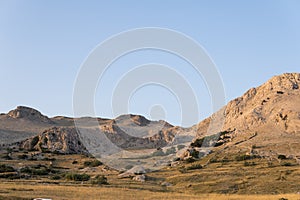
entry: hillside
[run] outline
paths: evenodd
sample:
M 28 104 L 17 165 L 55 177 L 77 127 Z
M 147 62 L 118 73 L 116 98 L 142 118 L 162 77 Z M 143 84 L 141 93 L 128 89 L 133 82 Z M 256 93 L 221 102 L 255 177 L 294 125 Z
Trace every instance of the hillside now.
M 223 155 L 242 151 L 267 157 L 274 158 L 281 154 L 292 157 L 296 159 L 300 158 L 300 88 L 300 73 L 287 73 L 282 75 L 273 77 L 268 81 L 259 87 L 248 90 L 244 95 L 229 102 L 221 112 L 224 112 L 225 120 L 223 127 L 221 131 L 230 133 L 230 137 L 222 147 L 224 149 L 221 154 Z M 208 118 L 195 126 L 198 136 L 194 142 L 204 137 L 208 129 L 211 118 Z M 197 147 L 201 147 L 201 145 L 193 145 Z
M 0 144 L 4 146 L 10 145 L 16 143 L 21 145 L 21 147 L 29 150 L 36 149 L 42 149 L 35 146 L 38 144 L 43 146 L 51 151 L 56 151 L 52 143 L 56 143 L 56 146 L 62 146 L 69 145 L 69 141 L 65 141 L 70 137 L 75 140 L 74 143 L 83 143 L 87 141 L 80 141 L 90 135 L 103 134 L 117 146 L 124 149 L 131 149 L 158 148 L 164 146 L 172 142 L 176 134 L 184 129 L 176 127 L 164 121 L 151 121 L 140 115 L 124 115 L 120 116 L 115 119 L 108 119 L 85 117 L 76 119 L 60 116 L 49 118 L 32 108 L 20 106 L 13 110 L 10 111 L 6 114 L 1 114 L 0 119 Z M 64 153 L 81 153 L 85 147 L 82 145 L 77 146 L 65 147 L 62 149 L 56 149 Z M 52 132 L 55 137 L 49 137 L 47 132 Z M 77 135 L 74 122 L 76 122 L 78 135 Z M 46 136 L 47 140 L 47 144 L 43 141 Z M 76 148 L 74 150 L 70 151 L 68 150 L 73 148 Z M 100 140 L 98 146 L 102 145 Z M 67 136 L 62 138 L 61 135 Z M 27 145 L 31 143 L 35 145 Z

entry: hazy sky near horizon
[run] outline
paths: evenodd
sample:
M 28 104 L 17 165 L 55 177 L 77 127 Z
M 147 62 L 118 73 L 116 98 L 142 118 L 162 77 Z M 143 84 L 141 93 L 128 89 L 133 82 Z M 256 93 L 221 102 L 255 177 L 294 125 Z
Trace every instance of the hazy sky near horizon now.
M 81 65 L 93 49 L 100 43 L 111 36 L 130 29 L 146 27 L 158 27 L 172 29 L 183 33 L 192 38 L 204 47 L 216 65 L 223 80 L 227 102 L 232 99 L 241 95 L 250 88 L 258 86 L 273 76 L 286 72 L 300 72 L 300 1 L 294 0 L 268 0 L 240 1 L 236 0 L 220 1 L 206 1 L 190 0 L 184 1 L 164 0 L 140 1 L 136 0 L 120 1 L 67 1 L 0 0 L 0 91 L 1 97 L 0 112 L 6 112 L 20 105 L 24 105 L 36 108 L 43 113 L 50 116 L 62 115 L 69 116 L 73 115 L 72 101 L 74 84 Z M 105 85 L 98 86 L 95 97 L 95 107 L 97 116 L 106 117 L 115 117 L 111 110 L 111 93 L 121 77 L 129 70 L 139 65 L 147 63 L 158 63 L 165 64 L 170 66 L 186 77 L 198 97 L 199 121 L 212 113 L 210 98 L 204 80 L 196 76 L 189 65 L 176 56 L 157 51 L 141 51 L 123 57 L 114 63 L 104 80 Z M 175 97 L 167 89 L 153 85 L 149 85 L 134 92 L 129 102 L 128 112 L 141 114 L 151 119 L 151 108 L 155 119 L 160 116 L 163 107 L 166 120 L 180 126 L 181 109 Z M 190 121 L 190 125 L 197 122 Z

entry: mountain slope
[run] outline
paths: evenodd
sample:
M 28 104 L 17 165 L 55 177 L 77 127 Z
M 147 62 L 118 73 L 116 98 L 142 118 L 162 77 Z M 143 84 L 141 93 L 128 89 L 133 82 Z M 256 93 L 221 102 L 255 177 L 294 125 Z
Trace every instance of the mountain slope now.
M 140 115 L 122 115 L 115 119 L 107 119 L 86 117 L 73 119 L 61 116 L 49 118 L 38 111 L 34 109 L 22 106 L 18 106 L 15 110 L 10 111 L 6 114 L 1 114 L 0 119 L 0 145 L 9 145 L 13 143 L 21 144 L 22 148 L 30 150 L 41 150 L 41 145 L 53 152 L 55 151 L 54 147 L 60 147 L 56 150 L 65 153 L 79 153 L 83 152 L 85 147 L 83 145 L 71 146 L 72 142 L 67 139 L 72 138 L 77 143 L 82 143 L 82 138 L 85 137 L 85 133 L 90 133 L 96 135 L 103 132 L 109 140 L 118 147 L 125 149 L 131 149 L 158 148 L 166 145 L 172 141 L 180 128 L 175 127 L 164 121 L 151 121 Z M 75 125 L 75 121 L 79 132 L 81 134 L 77 136 Z M 50 132 L 56 136 L 49 137 L 49 132 Z M 44 138 L 48 138 L 46 143 L 44 142 Z M 70 143 L 70 148 L 65 146 L 68 146 Z M 101 145 L 101 140 L 98 145 Z
M 221 131 L 228 131 L 232 132 L 231 138 L 226 144 L 226 152 L 233 151 L 244 151 L 253 152 L 253 147 L 256 147 L 255 152 L 263 156 L 274 157 L 280 154 L 284 154 L 296 157 L 300 156 L 300 83 L 300 73 L 287 73 L 282 75 L 274 77 L 259 87 L 248 90 L 244 95 L 229 102 L 225 108 L 220 112 L 224 111 L 225 119 L 224 125 Z M 198 136 L 194 141 L 204 137 L 208 129 L 211 117 L 199 123 L 196 127 Z

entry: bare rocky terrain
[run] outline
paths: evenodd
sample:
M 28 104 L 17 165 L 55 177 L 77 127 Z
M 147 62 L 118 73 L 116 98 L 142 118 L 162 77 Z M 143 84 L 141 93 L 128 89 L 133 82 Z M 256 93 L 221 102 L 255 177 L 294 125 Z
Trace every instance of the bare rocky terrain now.
M 215 115 L 220 115 L 224 114 L 225 119 L 222 131 L 230 133 L 224 143 L 224 154 L 246 151 L 250 154 L 255 154 L 271 158 L 276 158 L 279 154 L 283 154 L 289 157 L 294 157 L 297 161 L 300 157 L 300 73 L 287 73 L 282 75 L 274 77 L 259 87 L 248 90 L 244 95 L 229 102 L 227 106 Z M 208 118 L 196 125 L 198 138 L 203 138 L 208 129 L 211 118 Z

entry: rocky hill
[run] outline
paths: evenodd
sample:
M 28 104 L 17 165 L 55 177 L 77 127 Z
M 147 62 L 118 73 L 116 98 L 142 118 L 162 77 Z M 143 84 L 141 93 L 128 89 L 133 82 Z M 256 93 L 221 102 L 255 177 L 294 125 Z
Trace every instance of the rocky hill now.
M 300 157 L 300 110 L 300 73 L 287 73 L 282 75 L 274 77 L 259 87 L 250 89 L 242 96 L 231 101 L 222 109 L 211 117 L 190 128 L 186 128 L 176 127 L 164 121 L 151 121 L 140 115 L 123 115 L 113 119 L 92 118 L 88 117 L 76 119 L 77 123 L 82 124 L 83 132 L 87 132 L 93 134 L 99 131 L 103 134 L 118 147 L 124 149 L 136 149 L 159 148 L 173 144 L 184 144 L 189 145 L 192 140 L 192 148 L 203 149 L 203 144 L 224 148 L 224 152 L 231 152 L 246 151 L 270 157 L 280 154 L 295 157 Z M 50 118 L 31 108 L 20 106 L 6 114 L 0 114 L 0 131 L 1 143 L 5 145 L 17 142 L 24 148 L 30 150 L 30 149 L 55 151 L 60 151 L 64 153 L 81 153 L 86 151 L 84 143 L 81 140 L 83 136 L 77 134 L 74 124 L 74 119 L 61 116 Z M 217 120 L 220 115 L 220 131 L 208 130 L 213 117 Z M 207 131 L 213 136 L 207 137 Z
M 23 119 L 33 121 L 36 123 L 46 123 L 53 124 L 53 120 L 52 122 L 48 117 L 43 115 L 38 111 L 34 109 L 27 107 L 23 106 L 19 106 L 14 110 L 10 110 L 12 111 L 8 112 L 7 116 L 14 119 Z
M 255 152 L 264 156 L 275 157 L 279 154 L 283 154 L 294 157 L 300 157 L 300 88 L 300 73 L 288 73 L 273 77 L 271 79 L 259 87 L 248 90 L 244 95 L 229 102 L 218 114 L 224 114 L 225 120 L 221 133 L 230 133 L 230 139 L 227 139 L 225 152 L 236 151 L 242 151 Z M 195 141 L 203 139 L 207 132 L 211 118 L 208 118 L 194 127 L 197 131 L 198 136 L 193 140 Z M 198 148 L 203 144 L 200 142 Z
M 88 154 L 88 152 L 81 142 L 78 134 L 76 129 L 74 128 L 60 128 L 54 127 L 44 131 L 40 134 L 36 136 L 30 138 L 26 140 L 21 142 L 20 147 L 26 150 L 32 151 L 35 150 L 35 151 L 48 152 L 68 154 Z
M 97 135 L 97 134 L 102 133 L 114 144 L 120 148 L 125 149 L 131 149 L 158 148 L 166 145 L 172 142 L 175 135 L 183 129 L 174 128 L 171 124 L 164 121 L 151 121 L 140 115 L 124 115 L 120 116 L 115 119 L 108 119 L 85 117 L 76 119 L 60 116 L 49 118 L 33 108 L 19 106 L 14 110 L 10 111 L 6 114 L 1 114 L 0 119 L 0 131 L 1 145 L 5 146 L 15 144 L 21 144 L 22 148 L 29 150 L 49 151 L 53 152 L 55 151 L 63 153 L 81 153 L 87 151 L 81 140 L 86 137 L 86 133 Z M 75 127 L 74 120 L 79 128 L 78 131 Z M 98 147 L 102 141 L 99 141 Z

